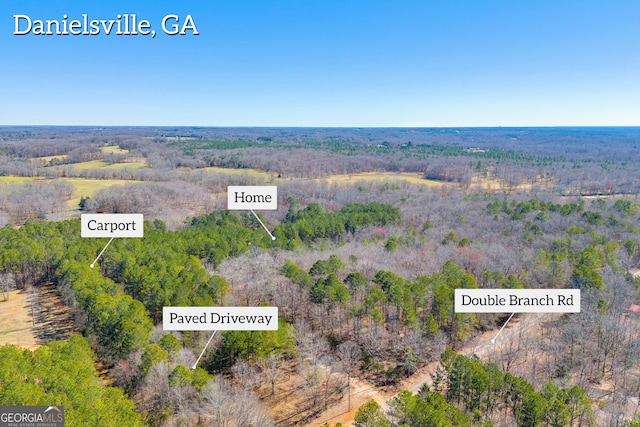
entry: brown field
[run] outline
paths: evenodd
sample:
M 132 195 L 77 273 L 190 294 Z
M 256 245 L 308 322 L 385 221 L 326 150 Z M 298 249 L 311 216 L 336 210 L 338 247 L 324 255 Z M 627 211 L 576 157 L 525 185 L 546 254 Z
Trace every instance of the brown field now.
M 265 384 L 255 391 L 269 410 L 271 416 L 277 426 L 300 426 L 304 425 L 319 426 L 323 424 L 312 420 L 321 414 L 316 410 L 312 411 L 306 388 L 305 378 L 298 372 L 294 363 L 289 362 L 284 366 L 283 374 L 276 383 L 274 393 L 271 394 L 270 384 Z M 332 373 L 330 389 L 341 383 L 346 387 L 346 377 L 339 373 Z M 328 408 L 336 406 L 341 402 L 343 396 L 330 392 L 326 403 Z M 361 402 L 353 396 L 358 392 L 359 381 L 352 378 L 352 402 Z M 354 407 L 353 414 L 359 407 Z M 324 395 L 319 398 L 324 401 Z M 362 404 L 367 400 L 362 400 Z
M 14 290 L 9 293 L 9 299 L 5 301 L 0 298 L 0 345 L 11 344 L 32 350 L 48 342 L 66 339 L 71 335 L 78 332 L 75 327 L 68 310 L 52 284 L 35 287 L 33 292 L 24 290 Z
M 34 328 L 30 311 L 30 305 L 27 292 L 15 290 L 9 293 L 9 299 L 5 301 L 0 298 L 0 345 L 9 344 L 14 344 L 21 347 L 33 350 L 39 346 L 37 339 L 34 332 Z

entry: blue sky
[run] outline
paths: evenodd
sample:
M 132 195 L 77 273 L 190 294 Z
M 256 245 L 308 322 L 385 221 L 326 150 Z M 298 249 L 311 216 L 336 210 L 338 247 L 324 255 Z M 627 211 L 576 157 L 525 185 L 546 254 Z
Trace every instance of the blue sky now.
M 0 125 L 326 126 L 369 127 L 403 126 L 640 126 L 640 1 L 476 1 L 385 1 L 243 0 L 123 2 L 3 0 L 0 4 L 0 94 Z M 56 36 L 14 35 L 14 14 L 28 15 L 32 20 L 79 19 L 84 12 L 91 19 L 116 19 L 116 15 L 128 13 L 150 21 L 158 36 Z M 200 35 L 169 36 L 161 32 L 161 18 L 168 14 L 191 15 Z

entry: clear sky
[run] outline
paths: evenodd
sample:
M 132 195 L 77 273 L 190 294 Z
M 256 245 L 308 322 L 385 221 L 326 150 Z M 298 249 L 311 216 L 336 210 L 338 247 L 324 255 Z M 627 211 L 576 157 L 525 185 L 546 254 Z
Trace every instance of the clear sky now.
M 58 1 L 4 0 L 0 2 L 0 125 L 337 126 L 355 127 L 418 126 L 640 126 L 640 1 L 553 0 L 517 1 L 310 0 L 110 1 Z M 84 12 L 89 20 L 116 19 L 117 14 L 134 14 L 149 21 L 157 37 L 105 35 L 14 35 L 15 15 L 27 15 L 32 20 L 81 19 Z M 190 14 L 199 33 L 170 36 L 162 32 L 162 17 L 172 14 L 180 15 L 180 26 Z M 26 30 L 26 20 L 22 20 L 20 31 Z

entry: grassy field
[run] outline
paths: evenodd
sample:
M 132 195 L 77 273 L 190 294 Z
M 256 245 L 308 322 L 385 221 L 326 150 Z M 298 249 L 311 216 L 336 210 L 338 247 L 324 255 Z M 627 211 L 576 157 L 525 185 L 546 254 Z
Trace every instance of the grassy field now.
M 75 188 L 78 198 L 81 196 L 90 197 L 98 190 L 110 187 L 114 185 L 123 185 L 127 183 L 133 183 L 138 181 L 112 179 L 106 180 L 96 180 L 81 178 L 58 178 L 72 184 Z
M 91 161 L 71 164 L 76 170 L 101 169 L 103 168 L 108 169 L 122 169 L 126 168 L 137 169 L 146 167 L 146 162 L 126 162 L 110 164 L 104 161 L 100 160 L 94 160 L 96 161 Z
M 421 173 L 386 172 L 366 172 L 364 173 L 338 175 L 334 175 L 330 177 L 321 179 L 331 183 L 336 183 L 353 184 L 359 181 L 369 181 L 380 182 L 396 180 L 403 180 L 415 184 L 419 184 L 427 186 L 440 186 L 444 184 L 443 182 L 423 179 Z
M 3 184 L 20 184 L 29 181 L 33 180 L 35 178 L 30 177 L 8 176 L 0 176 L 0 185 Z
M 110 165 L 105 162 L 97 160 L 98 161 L 93 161 L 77 163 L 73 166 L 80 170 L 95 168 L 107 167 L 122 168 L 127 167 L 125 163 Z M 129 153 L 129 150 L 124 150 L 117 146 L 106 146 L 100 148 L 100 151 L 105 154 L 125 154 Z M 53 155 L 51 156 L 34 157 L 33 160 L 41 160 L 45 162 L 48 162 L 54 159 L 64 160 L 68 155 Z M 130 163 L 132 168 L 143 167 L 146 165 L 140 162 Z
M 92 196 L 96 190 L 110 187 L 114 185 L 123 185 L 126 183 L 134 183 L 139 181 L 113 179 L 103 180 L 80 178 L 58 178 L 59 180 L 63 180 L 69 182 L 74 186 L 75 190 L 74 196 L 77 196 L 78 201 L 81 196 L 88 197 Z M 4 176 L 0 176 L 0 185 L 5 184 L 18 184 L 37 179 L 47 182 L 52 182 L 52 179 L 48 179 L 28 177 Z
M 122 169 L 127 168 L 134 169 L 138 169 L 147 167 L 146 162 L 125 162 L 121 163 L 116 163 L 109 165 L 105 166 L 105 168 L 110 169 Z
M 76 163 L 71 164 L 75 169 L 80 170 L 95 169 L 102 168 L 108 166 L 108 163 L 101 160 L 96 160 L 92 161 Z
M 197 169 L 198 170 L 204 170 L 217 173 L 221 173 L 233 175 L 246 175 L 250 176 L 263 178 L 268 181 L 271 179 L 271 174 L 257 169 L 238 169 L 215 167 L 205 167 L 207 168 Z
M 134 183 L 139 181 L 121 180 L 114 179 L 106 180 L 96 180 L 81 178 L 58 178 L 70 183 L 74 186 L 75 190 L 74 194 L 68 202 L 68 206 L 73 209 L 77 208 L 80 201 L 81 197 L 92 197 L 96 191 L 116 185 L 123 185 L 127 183 Z
M 118 146 L 105 146 L 100 148 L 101 151 L 106 154 L 127 154 L 130 150 L 122 149 Z

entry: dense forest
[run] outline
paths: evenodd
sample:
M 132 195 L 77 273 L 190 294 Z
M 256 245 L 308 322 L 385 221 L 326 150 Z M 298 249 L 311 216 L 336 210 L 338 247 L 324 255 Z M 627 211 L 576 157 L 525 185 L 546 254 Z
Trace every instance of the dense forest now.
M 351 421 L 357 426 L 636 426 L 640 391 L 640 316 L 633 309 L 639 302 L 640 279 L 635 278 L 640 237 L 640 160 L 636 155 L 640 132 L 634 128 L 464 129 L 400 129 L 0 128 L 0 283 L 4 296 L 53 284 L 83 335 L 44 344 L 33 352 L 6 344 L 0 350 L 0 400 L 12 404 L 55 404 L 65 406 L 69 425 L 200 425 L 245 426 L 342 425 L 326 414 L 346 402 L 359 402 Z M 544 316 L 517 315 L 505 331 L 508 338 L 490 345 L 488 337 L 504 325 L 507 315 L 455 313 L 452 297 L 456 288 L 574 288 L 582 290 L 582 313 Z M 199 332 L 166 333 L 161 327 L 163 306 L 216 306 L 278 306 L 279 331 L 228 331 L 216 334 L 198 369 L 190 369 L 211 335 Z M 83 212 L 145 213 L 145 231 L 143 239 L 115 239 L 93 270 L 90 266 L 108 240 L 81 238 L 78 215 Z M 277 240 L 271 240 L 253 215 L 225 210 L 226 186 L 268 184 L 278 186 L 278 210 L 257 212 Z M 374 387 L 378 399 L 360 401 L 352 392 L 352 383 Z M 56 361 L 72 357 L 79 362 L 72 368 Z M 414 392 L 404 389 L 421 379 Z

